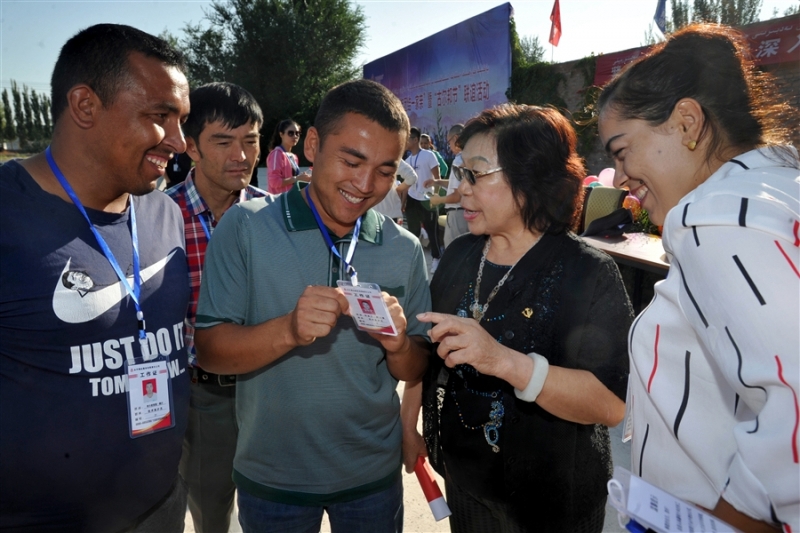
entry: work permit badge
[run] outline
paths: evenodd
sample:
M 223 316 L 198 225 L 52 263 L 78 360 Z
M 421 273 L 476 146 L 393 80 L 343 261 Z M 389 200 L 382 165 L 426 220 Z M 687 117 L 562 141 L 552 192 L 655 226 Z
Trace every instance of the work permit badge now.
M 323 223 L 307 187 L 305 193 L 308 203 L 323 238 L 332 254 L 341 260 L 345 267 L 344 271 L 349 275 L 351 281 L 343 280 L 338 280 L 337 285 L 343 292 L 349 304 L 351 316 L 360 330 L 394 336 L 398 334 L 378 284 L 370 283 L 359 283 L 357 273 L 351 262 L 357 246 L 362 220 L 361 216 L 356 221 L 350 243 L 345 257 L 341 256 Z
M 174 427 L 172 394 L 166 357 L 153 358 L 149 357 L 147 361 L 143 358 L 134 359 L 134 364 L 129 364 L 126 360 L 124 367 L 128 380 L 129 429 L 132 439 Z M 105 240 L 95 227 L 79 198 L 58 166 L 48 145 L 44 152 L 49 166 L 63 188 L 86 221 L 100 248 L 128 295 L 133 301 L 135 307 L 138 336 L 144 351 L 147 344 L 145 320 L 140 300 L 141 292 L 141 277 L 137 227 L 134 200 L 130 198 L 129 203 L 133 272 L 131 284 Z
M 358 329 L 365 331 L 393 336 L 397 337 L 398 333 L 380 289 L 379 285 L 370 283 L 359 283 L 355 285 L 350 281 L 341 280 L 337 283 L 347 299 L 350 306 L 350 313 Z
M 146 362 L 141 358 L 135 359 L 133 364 L 125 363 L 125 369 L 128 379 L 128 386 L 129 430 L 131 438 L 135 438 L 158 432 L 175 426 L 172 392 L 166 357 L 160 357 Z

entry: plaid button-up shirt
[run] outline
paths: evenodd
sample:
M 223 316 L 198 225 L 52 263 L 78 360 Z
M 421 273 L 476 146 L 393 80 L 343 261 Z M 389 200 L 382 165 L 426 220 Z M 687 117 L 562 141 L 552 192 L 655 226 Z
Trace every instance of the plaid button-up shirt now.
M 199 193 L 194 183 L 194 177 L 195 169 L 192 169 L 185 181 L 165 191 L 180 207 L 184 219 L 186 252 L 188 263 L 189 280 L 191 293 L 185 326 L 185 341 L 190 366 L 196 366 L 196 353 L 194 345 L 194 328 L 202 271 L 206 249 L 210 235 L 218 222 Z M 267 192 L 249 185 L 241 191 L 239 197 L 234 203 L 245 201 L 255 198 L 266 196 Z M 203 221 L 209 233 L 208 237 L 203 226 Z

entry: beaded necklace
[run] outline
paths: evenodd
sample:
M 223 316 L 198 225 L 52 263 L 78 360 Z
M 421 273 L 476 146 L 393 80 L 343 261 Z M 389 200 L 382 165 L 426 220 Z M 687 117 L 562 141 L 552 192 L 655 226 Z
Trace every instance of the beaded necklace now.
M 472 430 L 482 429 L 484 434 L 485 439 L 494 453 L 498 453 L 500 449 L 497 443 L 499 439 L 499 429 L 502 425 L 502 420 L 504 416 L 504 406 L 502 396 L 502 390 L 487 392 L 480 391 L 469 388 L 464 372 L 471 372 L 477 376 L 477 371 L 468 365 L 458 365 L 455 369 L 456 374 L 463 380 L 465 390 L 472 394 L 493 399 L 490 407 L 489 420 L 479 425 L 474 426 L 466 423 L 454 389 L 450 389 L 460 422 L 464 428 Z
M 511 267 L 500 280 L 492 290 L 489 295 L 485 304 L 481 305 L 479 302 L 480 294 L 480 289 L 484 267 L 487 255 L 491 245 L 491 237 L 489 237 L 483 249 L 476 281 L 475 294 L 475 299 L 470 308 L 474 319 L 480 323 L 487 311 L 490 303 L 504 284 L 514 268 L 521 258 L 525 256 L 527 252 L 518 258 Z M 539 241 L 538 237 L 531 246 L 531 248 Z
M 464 391 L 470 394 L 491 399 L 488 421 L 477 425 L 472 425 L 467 422 L 462 411 L 462 407 L 459 403 L 455 389 L 451 388 L 450 392 L 460 423 L 465 429 L 474 430 L 482 430 L 486 441 L 494 453 L 499 453 L 500 449 L 498 444 L 499 438 L 499 429 L 502 425 L 504 414 L 504 407 L 502 390 L 487 392 L 471 388 L 467 379 L 467 375 L 478 377 L 480 373 L 469 365 L 463 364 L 455 366 L 454 371 L 463 381 Z M 467 292 L 457 311 L 457 316 L 467 319 L 468 315 L 466 308 L 470 306 L 470 301 L 475 301 L 479 295 L 475 292 L 479 287 L 475 287 Z M 487 322 L 504 319 L 505 315 L 501 314 L 492 318 L 486 318 Z M 490 262 L 496 269 L 510 271 L 508 266 L 494 265 Z M 494 270 L 489 272 L 488 279 L 496 279 Z M 503 339 L 497 339 L 501 344 Z
M 499 439 L 499 429 L 502 425 L 504 414 L 504 408 L 502 390 L 487 392 L 480 391 L 469 388 L 467 381 L 464 375 L 464 371 L 470 371 L 477 376 L 477 370 L 468 365 L 458 365 L 455 370 L 464 383 L 464 389 L 472 394 L 493 399 L 490 405 L 489 420 L 482 424 L 473 426 L 466 423 L 454 389 L 450 389 L 460 422 L 467 429 L 473 430 L 482 429 L 486 440 L 493 452 L 498 453 L 500 449 L 497 443 Z M 489 237 L 483 249 L 473 295 L 474 300 L 470 307 L 474 319 L 480 323 L 488 310 L 489 305 L 506 281 L 519 260 L 528 253 L 522 254 L 505 273 L 489 294 L 486 303 L 480 305 L 480 287 L 487 256 L 491 245 L 491 237 Z M 537 236 L 529 249 L 537 244 L 541 236 Z M 458 316 L 466 317 L 466 313 L 460 310 Z

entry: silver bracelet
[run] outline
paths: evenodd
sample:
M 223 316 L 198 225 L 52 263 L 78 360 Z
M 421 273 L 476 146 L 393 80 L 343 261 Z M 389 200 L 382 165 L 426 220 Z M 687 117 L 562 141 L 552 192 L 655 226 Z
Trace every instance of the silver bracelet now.
M 542 390 L 549 371 L 549 362 L 545 357 L 535 352 L 527 354 L 533 361 L 534 365 L 533 372 L 527 385 L 524 390 L 514 389 L 516 397 L 525 402 L 534 402 Z

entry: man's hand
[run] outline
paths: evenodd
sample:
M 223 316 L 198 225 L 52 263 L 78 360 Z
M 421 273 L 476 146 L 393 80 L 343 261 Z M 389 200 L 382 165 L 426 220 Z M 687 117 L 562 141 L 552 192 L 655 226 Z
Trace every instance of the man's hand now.
M 408 428 L 403 427 L 402 442 L 402 449 L 403 463 L 407 473 L 413 473 L 418 457 L 422 456 L 425 457 L 428 455 L 425 442 L 422 436 L 418 431 L 416 427 L 412 428 Z
M 335 325 L 339 316 L 348 310 L 349 306 L 344 294 L 336 288 L 320 286 L 308 286 L 299 298 L 296 307 L 291 313 L 291 334 L 298 346 L 305 346 L 313 343 L 316 338 L 327 336 Z
M 390 353 L 398 352 L 407 350 L 410 342 L 406 334 L 407 326 L 407 321 L 403 310 L 397 298 L 385 292 L 382 292 L 383 299 L 387 306 L 390 316 L 397 331 L 397 336 L 393 336 L 376 333 L 368 333 L 374 338 L 379 341 L 384 348 Z

